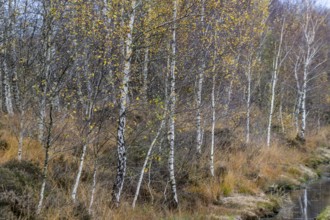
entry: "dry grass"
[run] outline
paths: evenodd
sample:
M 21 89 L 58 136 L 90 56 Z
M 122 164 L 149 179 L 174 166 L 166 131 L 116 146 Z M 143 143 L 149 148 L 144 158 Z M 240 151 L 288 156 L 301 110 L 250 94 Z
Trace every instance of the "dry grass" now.
M 39 142 L 33 139 L 29 138 L 25 138 L 23 144 L 23 152 L 22 156 L 23 160 L 32 160 L 41 164 L 43 161 L 44 156 L 44 152 Z M 1 134 L 1 139 L 5 141 L 8 145 L 8 149 L 4 151 L 0 151 L 0 163 L 4 163 L 10 160 L 15 159 L 17 158 L 18 152 L 18 138 L 10 133 L 9 131 L 2 131 Z
M 181 188 L 179 192 L 181 205 L 181 210 L 172 212 L 163 207 L 161 203 L 149 204 L 138 204 L 134 211 L 131 207 L 131 198 L 127 199 L 123 199 L 120 209 L 113 209 L 110 207 L 111 197 L 111 186 L 107 185 L 98 185 L 93 208 L 93 214 L 99 219 L 202 219 L 212 213 L 233 214 L 233 210 L 228 210 L 224 207 L 214 206 L 213 203 L 225 197 L 237 194 L 258 196 L 273 184 L 282 180 L 283 176 L 294 179 L 301 179 L 302 172 L 297 167 L 305 162 L 312 152 L 318 147 L 329 147 L 330 140 L 329 127 L 321 129 L 316 135 L 309 136 L 304 147 L 297 148 L 285 146 L 274 140 L 271 147 L 266 147 L 257 143 L 252 143 L 242 147 L 242 141 L 245 138 L 238 134 L 236 143 L 232 143 L 232 149 L 218 149 L 216 153 L 216 158 L 215 165 L 216 169 L 223 168 L 222 172 L 218 173 L 216 177 L 201 177 L 204 173 L 196 171 L 189 173 L 194 173 L 193 178 L 197 179 L 194 184 L 189 184 Z M 64 217 L 71 219 L 78 219 L 82 216 L 77 215 L 80 209 L 88 209 L 90 199 L 91 181 L 86 181 L 80 183 L 78 195 L 79 201 L 83 208 L 78 208 L 72 204 L 69 191 L 61 188 L 52 188 L 50 194 L 54 194 L 44 202 L 52 205 L 44 211 L 43 216 L 47 219 L 60 219 Z M 0 163 L 4 163 L 17 157 L 17 151 L 18 141 L 16 136 L 8 130 L 1 130 L 1 139 L 8 143 L 8 149 L 4 151 L 0 151 Z M 39 143 L 35 140 L 27 137 L 24 141 L 23 160 L 32 160 L 42 164 L 44 151 Z M 77 163 L 72 155 L 68 154 L 64 158 L 62 162 L 68 164 L 73 163 Z M 91 173 L 92 170 L 92 161 L 87 159 L 85 165 L 84 169 Z M 205 154 L 200 163 L 204 166 L 208 166 L 209 160 Z M 51 186 L 56 185 L 56 179 L 52 179 L 53 174 L 50 168 L 50 174 L 49 181 Z M 293 138 L 293 132 L 287 132 L 287 138 Z M 193 195 L 193 199 L 186 199 L 185 194 Z M 51 201 L 52 199 L 57 200 L 56 197 L 60 201 Z M 218 125 L 219 129 L 223 127 Z M 50 167 L 54 164 L 50 163 Z

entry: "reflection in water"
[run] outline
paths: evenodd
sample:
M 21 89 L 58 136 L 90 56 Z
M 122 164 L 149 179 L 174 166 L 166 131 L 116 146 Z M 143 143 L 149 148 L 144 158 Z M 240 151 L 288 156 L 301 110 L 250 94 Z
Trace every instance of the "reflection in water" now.
M 330 205 L 330 178 L 323 178 L 317 182 L 310 185 L 304 189 L 300 190 L 296 190 L 291 193 L 291 197 L 293 201 L 293 204 L 282 208 L 279 214 L 275 217 L 269 219 L 276 220 L 312 220 L 316 218 L 326 207 Z

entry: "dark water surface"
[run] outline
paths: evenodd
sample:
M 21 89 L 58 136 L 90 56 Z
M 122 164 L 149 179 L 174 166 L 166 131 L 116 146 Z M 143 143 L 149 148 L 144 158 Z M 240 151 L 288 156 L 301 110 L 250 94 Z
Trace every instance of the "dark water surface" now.
M 314 183 L 309 184 L 309 185 L 302 189 L 293 191 L 291 194 L 291 198 L 294 204 L 287 205 L 281 209 L 277 216 L 270 218 L 264 219 L 273 220 L 311 220 L 316 218 L 326 207 L 330 205 L 330 177 L 324 177 Z

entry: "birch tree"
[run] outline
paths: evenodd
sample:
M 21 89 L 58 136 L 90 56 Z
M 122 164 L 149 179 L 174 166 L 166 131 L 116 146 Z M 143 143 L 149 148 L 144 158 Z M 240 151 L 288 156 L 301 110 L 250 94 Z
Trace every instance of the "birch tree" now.
M 11 62 L 10 62 L 13 55 L 12 50 L 13 49 L 12 44 L 13 46 L 12 41 L 14 40 L 13 31 L 13 20 L 12 16 L 14 16 L 14 9 L 12 0 L 8 0 L 10 1 L 7 1 L 7 6 L 8 10 L 5 16 L 5 2 L 2 3 L 3 10 L 4 14 L 4 21 L 5 29 L 3 35 L 4 47 L 3 51 L 4 55 L 2 63 L 3 77 L 4 95 L 5 103 L 4 101 L 6 112 L 11 116 L 13 116 L 14 112 L 13 102 L 12 85 L 11 79 L 12 77 L 12 69 L 15 69 L 15 67 L 11 68 Z
M 50 156 L 50 152 L 52 137 L 53 123 L 53 109 L 52 105 L 50 105 L 49 110 L 49 117 L 47 125 L 47 130 L 46 137 L 47 138 L 43 139 L 43 146 L 45 154 L 43 167 L 42 172 L 42 183 L 39 196 L 39 200 L 38 205 L 36 209 L 36 213 L 39 215 L 40 214 L 42 210 L 45 193 L 46 184 L 48 176 L 48 168 Z
M 49 85 L 49 78 L 51 70 L 51 66 L 53 54 L 53 47 L 54 49 L 53 40 L 53 31 L 54 25 L 53 27 L 54 17 L 54 8 L 53 1 L 45 1 L 43 4 L 44 11 L 43 18 L 43 25 L 42 29 L 44 38 L 43 40 L 42 51 L 43 66 L 41 74 L 41 83 L 40 87 L 37 92 L 41 95 L 39 97 L 39 101 L 38 130 L 38 138 L 41 143 L 43 142 L 44 134 L 44 127 L 46 115 L 46 105 L 47 93 Z
M 82 153 L 80 157 L 79 166 L 76 178 L 75 177 L 75 182 L 72 190 L 71 197 L 74 203 L 76 201 L 76 197 L 79 184 L 81 176 L 88 147 L 89 145 L 91 129 L 92 125 L 91 124 L 93 110 L 94 104 L 94 99 L 93 94 L 95 94 L 92 90 L 91 76 L 88 73 L 88 66 L 87 62 L 85 62 L 83 73 L 84 81 L 87 82 L 86 88 L 87 92 L 87 94 L 83 94 L 80 92 L 81 94 L 79 94 L 84 113 L 83 114 L 84 119 L 83 134 L 83 144 Z M 79 89 L 81 89 L 82 79 L 78 79 L 78 83 L 80 84 Z M 84 57 L 85 61 L 88 61 L 88 57 Z M 87 55 L 87 51 L 85 51 L 86 56 Z
M 94 19 L 98 19 L 95 15 L 94 18 L 88 21 L 84 21 L 87 23 L 86 27 L 81 30 L 79 34 L 82 42 L 76 45 L 77 53 L 81 52 L 81 55 L 76 55 L 80 62 L 81 66 L 77 67 L 77 72 L 80 73 L 77 77 L 78 96 L 80 103 L 82 106 L 82 116 L 83 120 L 81 132 L 83 137 L 82 144 L 82 152 L 80 156 L 78 171 L 76 176 L 71 195 L 73 202 L 76 202 L 76 198 L 85 161 L 87 151 L 91 143 L 91 133 L 94 127 L 93 120 L 93 113 L 97 110 L 95 105 L 95 101 L 97 100 L 99 92 L 99 88 L 103 78 L 103 74 L 94 69 L 90 69 L 91 58 L 89 57 L 93 57 L 94 53 L 98 53 L 99 51 L 93 49 L 92 44 L 94 39 L 97 39 L 97 35 L 101 32 Z M 93 2 L 85 4 L 89 7 L 81 8 L 77 8 L 78 17 L 87 19 L 93 12 Z M 77 29 L 80 29 L 82 25 L 78 23 Z
M 126 115 L 127 109 L 128 89 L 128 85 L 130 78 L 132 53 L 133 41 L 133 31 L 135 18 L 136 6 L 137 8 L 136 0 L 132 0 L 131 5 L 131 10 L 129 14 L 129 30 L 127 34 L 125 45 L 126 49 L 125 53 L 124 67 L 121 85 L 120 88 L 120 101 L 119 118 L 119 122 L 117 132 L 117 154 L 118 158 L 117 167 L 117 172 L 115 180 L 113 187 L 112 195 L 112 199 L 115 205 L 118 207 L 120 202 L 121 193 L 123 188 L 126 171 L 126 152 L 125 137 Z
M 178 0 L 173 0 L 173 16 L 171 50 L 171 58 L 169 82 L 170 86 L 169 107 L 169 120 L 168 124 L 169 128 L 168 133 L 168 138 L 170 150 L 169 151 L 168 165 L 169 173 L 171 188 L 171 196 L 170 203 L 174 208 L 178 207 L 179 202 L 178 201 L 176 185 L 175 173 L 174 168 L 174 163 L 175 141 L 175 117 L 176 97 L 175 86 L 176 80 L 175 82 L 176 76 L 176 43 L 177 15 Z
M 250 132 L 251 124 L 250 126 L 251 114 L 251 106 L 252 84 L 252 78 L 254 69 L 257 67 L 259 60 L 258 58 L 261 47 L 260 46 L 261 38 L 266 28 L 265 23 L 268 16 L 268 1 L 264 0 L 256 0 L 247 5 L 248 10 L 244 11 L 244 15 L 245 19 L 243 24 L 244 24 L 241 37 L 242 43 L 245 50 L 243 53 L 244 57 L 244 72 L 247 80 L 246 103 L 246 133 L 245 142 L 248 143 L 250 142 Z M 252 13 L 255 17 L 250 17 Z
M 298 135 L 299 139 L 305 140 L 305 136 L 307 119 L 307 94 L 309 90 L 309 85 L 311 81 L 318 77 L 320 74 L 315 71 L 326 61 L 324 60 L 318 61 L 320 53 L 322 45 L 323 45 L 319 38 L 317 34 L 320 26 L 323 23 L 326 16 L 319 16 L 315 13 L 314 8 L 312 1 L 308 0 L 303 0 L 303 7 L 302 40 L 300 47 L 300 52 L 302 60 L 302 79 L 299 86 L 300 90 L 298 92 L 301 96 L 301 122 Z M 299 104 L 299 97 L 298 102 Z
M 157 141 L 157 140 L 161 133 L 163 128 L 165 125 L 167 110 L 165 109 L 164 117 L 163 118 L 160 123 L 160 125 L 156 134 L 153 140 L 150 145 L 145 158 L 143 166 L 142 166 L 138 182 L 135 194 L 132 205 L 133 210 L 135 208 L 137 199 L 139 195 L 140 190 L 144 175 L 146 168 L 152 154 L 152 151 Z
M 269 148 L 271 139 L 271 133 L 272 121 L 274 110 L 275 97 L 276 93 L 276 87 L 278 79 L 279 72 L 283 62 L 287 56 L 287 52 L 283 57 L 282 51 L 283 53 L 283 41 L 285 29 L 285 18 L 283 18 L 282 23 L 278 45 L 275 50 L 276 52 L 275 58 L 274 56 L 273 61 L 272 79 L 271 98 L 268 124 L 267 133 L 267 145 Z
M 217 53 L 215 49 L 213 60 L 212 77 L 212 81 L 211 100 L 211 109 L 212 113 L 211 122 L 211 138 L 210 157 L 210 171 L 212 176 L 214 176 L 214 155 L 215 137 L 215 132 L 216 118 L 215 97 L 216 79 L 216 75 L 215 70 L 216 72 L 216 67 Z M 216 38 L 216 36 L 213 37 Z
M 203 140 L 202 139 L 202 134 L 201 117 L 202 97 L 202 93 L 203 83 L 206 65 L 206 49 L 204 48 L 205 44 L 205 34 L 206 30 L 205 21 L 205 0 L 202 0 L 201 5 L 201 21 L 200 19 L 201 27 L 201 32 L 200 41 L 202 46 L 201 61 L 201 65 L 199 69 L 197 86 L 196 105 L 197 112 L 196 113 L 196 124 L 197 128 L 196 143 L 196 149 L 198 154 L 201 154 L 201 148 Z

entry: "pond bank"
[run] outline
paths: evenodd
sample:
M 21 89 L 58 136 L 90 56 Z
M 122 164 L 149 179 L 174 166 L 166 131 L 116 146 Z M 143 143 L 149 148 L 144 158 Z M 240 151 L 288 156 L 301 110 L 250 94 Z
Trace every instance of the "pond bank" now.
M 276 216 L 272 218 L 264 218 L 264 220 L 280 220 L 303 219 L 301 220 L 310 219 L 315 219 L 330 203 L 330 177 L 322 177 L 322 178 L 311 183 L 305 186 L 304 188 L 292 191 L 288 196 L 288 200 L 289 200 Z M 324 219 L 330 219 L 328 218 L 321 218 Z
M 216 204 L 224 207 L 231 208 L 235 207 L 237 211 L 237 215 L 233 215 L 229 217 L 218 216 L 213 219 L 233 219 L 237 220 L 244 219 L 284 220 L 299 219 L 315 219 L 326 207 L 330 205 L 330 179 L 329 175 L 330 169 L 330 149 L 326 148 L 317 148 L 304 164 L 300 164 L 294 167 L 300 175 L 295 178 L 289 177 L 284 174 L 280 174 L 282 181 L 279 183 L 274 183 L 264 194 L 252 195 L 242 195 L 240 194 L 234 195 L 220 199 Z M 322 220 L 328 218 L 319 218 Z

